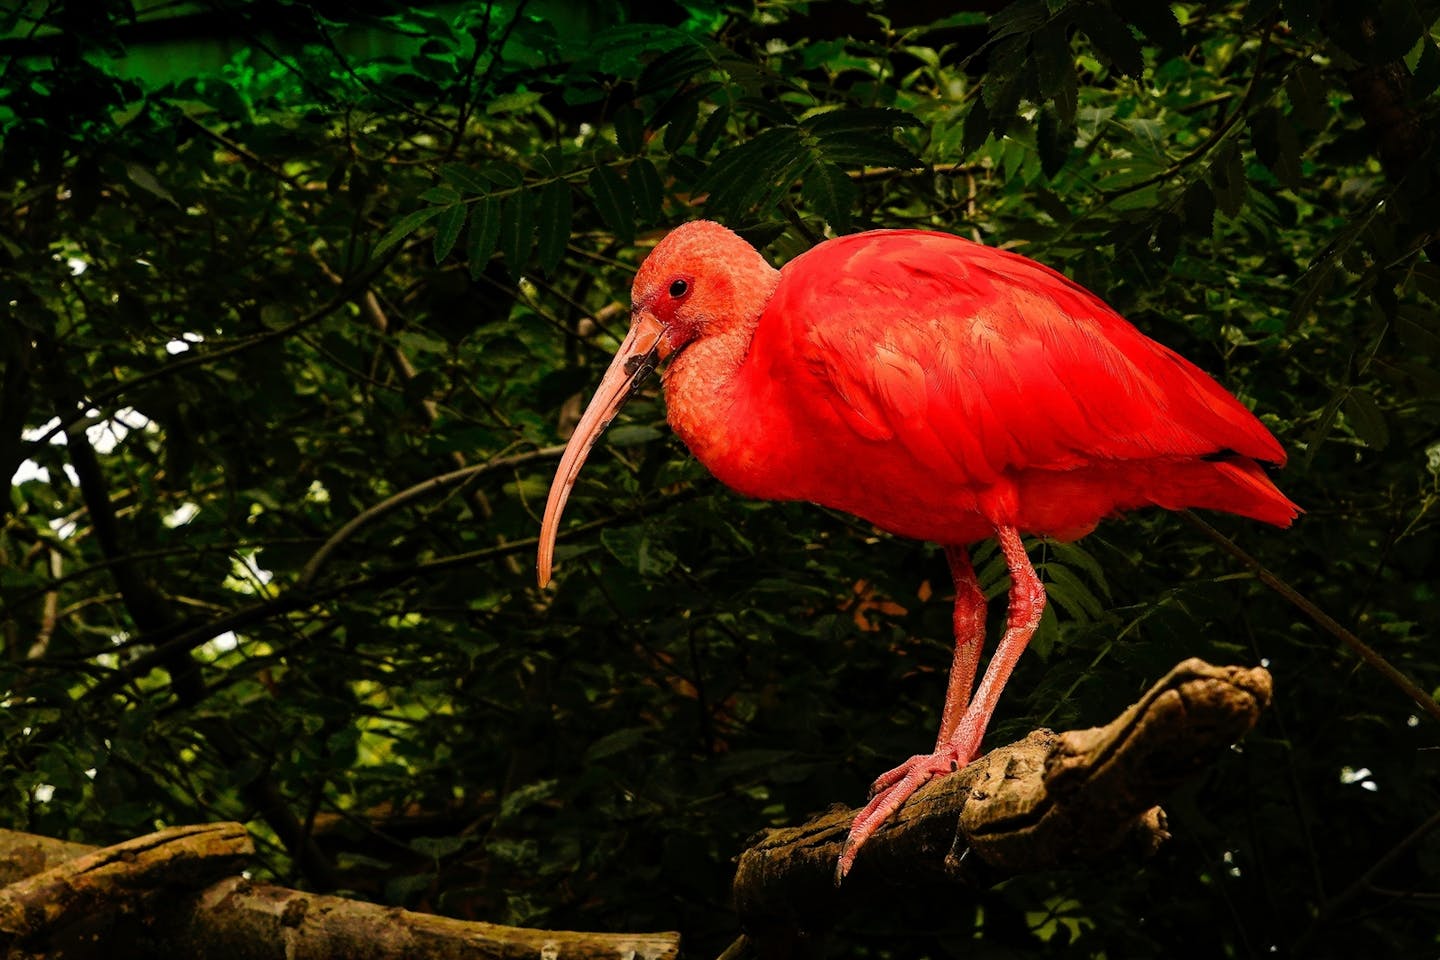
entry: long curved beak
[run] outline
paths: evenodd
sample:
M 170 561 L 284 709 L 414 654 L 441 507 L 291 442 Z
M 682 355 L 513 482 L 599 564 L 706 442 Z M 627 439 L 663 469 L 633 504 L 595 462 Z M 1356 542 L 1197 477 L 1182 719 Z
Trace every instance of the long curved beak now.
M 665 328 L 651 313 L 642 311 L 636 314 L 629 333 L 617 352 L 570 439 L 552 482 L 540 531 L 537 564 L 538 584 L 544 588 L 551 579 L 554 549 L 560 518 L 574 484 L 590 450 L 623 405 L 655 368 L 659 359 L 660 338 Z

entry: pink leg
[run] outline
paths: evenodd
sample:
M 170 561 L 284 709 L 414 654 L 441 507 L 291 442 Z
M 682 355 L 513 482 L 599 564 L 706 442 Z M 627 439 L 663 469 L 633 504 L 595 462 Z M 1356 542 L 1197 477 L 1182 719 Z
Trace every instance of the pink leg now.
M 953 625 L 955 646 L 935 752 L 940 754 L 949 742 L 968 705 L 983 646 L 987 604 L 965 547 L 946 546 L 946 554 L 955 587 Z M 871 798 L 900 781 L 908 771 L 907 765 L 902 765 L 880 777 L 870 786 Z
M 955 648 L 936 747 L 937 751 L 949 741 L 969 701 L 984 641 L 986 602 L 966 549 L 958 546 L 946 546 L 946 554 L 955 587 L 953 619 Z
M 995 531 L 1011 575 L 1007 627 L 978 688 L 945 742 L 931 756 L 917 755 L 877 779 L 870 802 L 854 820 L 836 869 L 836 883 L 840 882 L 852 866 L 861 845 L 922 785 L 938 774 L 949 773 L 970 762 L 977 755 L 984 732 L 1004 686 L 1039 623 L 1045 600 L 1044 591 L 1029 560 L 1017 529 L 1002 526 Z M 948 693 L 946 715 L 942 723 L 942 733 L 951 728 Z M 957 665 L 961 656 L 957 649 Z

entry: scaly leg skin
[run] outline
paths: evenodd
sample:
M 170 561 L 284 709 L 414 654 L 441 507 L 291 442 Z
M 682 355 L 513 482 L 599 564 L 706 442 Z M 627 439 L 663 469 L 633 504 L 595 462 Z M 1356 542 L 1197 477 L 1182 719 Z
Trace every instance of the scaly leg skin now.
M 986 600 L 965 547 L 947 546 L 945 551 L 955 589 L 953 620 L 955 647 L 940 728 L 936 743 L 936 752 L 948 742 L 969 701 L 985 638 Z
M 917 755 L 875 780 L 870 801 L 853 822 L 835 870 L 837 886 L 849 872 L 863 843 L 921 786 L 936 775 L 952 772 L 969 763 L 977 754 L 987 726 L 1005 684 L 1039 623 L 1046 596 L 1026 553 L 1018 531 L 1012 527 L 998 527 L 995 532 L 1011 575 L 1007 628 L 973 697 L 957 721 L 951 721 L 951 697 L 956 694 L 954 670 L 941 729 L 943 741 L 932 755 Z M 961 572 L 952 559 L 952 567 L 957 579 L 957 634 L 961 621 L 960 606 L 962 594 L 970 596 L 960 585 Z M 962 667 L 962 655 L 957 646 L 955 664 Z M 978 657 L 978 642 L 975 654 L 965 653 L 965 662 Z M 983 594 L 980 613 L 983 619 Z
M 939 756 L 949 742 L 969 703 L 984 641 L 986 610 L 986 600 L 965 547 L 946 546 L 946 554 L 955 587 L 953 622 L 955 646 L 941 721 L 933 755 Z M 902 780 L 921 757 L 915 757 L 880 777 L 870 786 L 869 797 L 873 798 Z M 938 772 L 956 768 L 952 765 Z

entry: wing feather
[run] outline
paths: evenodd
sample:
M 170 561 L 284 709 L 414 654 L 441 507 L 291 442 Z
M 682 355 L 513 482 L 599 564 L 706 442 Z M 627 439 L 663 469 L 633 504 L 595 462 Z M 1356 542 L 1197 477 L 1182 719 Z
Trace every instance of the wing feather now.
M 1229 450 L 1254 459 L 1284 462 L 1283 449 L 1246 408 L 1194 365 L 1146 337 L 1082 287 L 1031 260 L 951 236 L 918 231 L 860 234 L 825 243 L 787 265 L 761 328 L 770 341 L 762 346 L 806 372 L 808 391 L 862 441 L 897 440 L 920 463 L 964 483 L 986 484 L 1006 471 L 1064 470 L 1097 462 L 1207 456 Z

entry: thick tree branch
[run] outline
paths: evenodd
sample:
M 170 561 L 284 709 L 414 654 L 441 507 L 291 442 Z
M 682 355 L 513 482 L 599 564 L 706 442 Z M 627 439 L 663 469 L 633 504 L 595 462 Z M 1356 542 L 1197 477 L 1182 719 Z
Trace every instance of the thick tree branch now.
M 254 849 L 243 826 L 231 822 L 172 828 L 62 861 L 0 889 L 0 944 L 9 956 L 32 952 L 48 955 L 60 944 L 92 938 L 126 914 L 151 907 L 162 896 L 195 890 L 237 870 Z M 24 864 L 47 864 L 55 860 L 39 850 L 45 839 L 4 832 L 9 836 L 22 838 L 19 850 Z M 11 875 L 23 868 L 7 863 L 5 873 Z M 77 845 L 64 845 L 64 854 L 75 854 Z
M 882 887 L 948 884 L 973 885 L 975 861 L 1008 875 L 1104 857 L 1124 849 L 1147 855 L 1167 838 L 1163 812 L 1154 804 L 1183 780 L 1208 764 L 1253 726 L 1270 698 L 1270 676 L 1264 669 L 1213 666 L 1193 658 L 1178 665 L 1135 704 L 1105 727 L 1062 733 L 1039 729 L 1022 741 L 992 751 L 957 773 L 931 782 L 914 796 L 864 847 L 853 871 L 838 892 L 833 885 L 834 865 L 856 810 L 836 809 L 800 827 L 769 831 L 741 855 L 733 887 L 736 910 L 747 930 L 759 939 L 818 930 L 860 896 L 883 897 Z
M 424 957 L 430 960 L 539 957 L 668 959 L 678 955 L 679 934 L 550 931 L 457 920 L 251 882 L 233 874 L 250 850 L 250 841 L 241 825 L 222 823 L 169 829 L 103 850 L 0 829 L 0 880 L 11 884 L 0 890 L 0 945 L 45 955 L 114 960 L 156 956 L 274 958 L 377 960 Z

